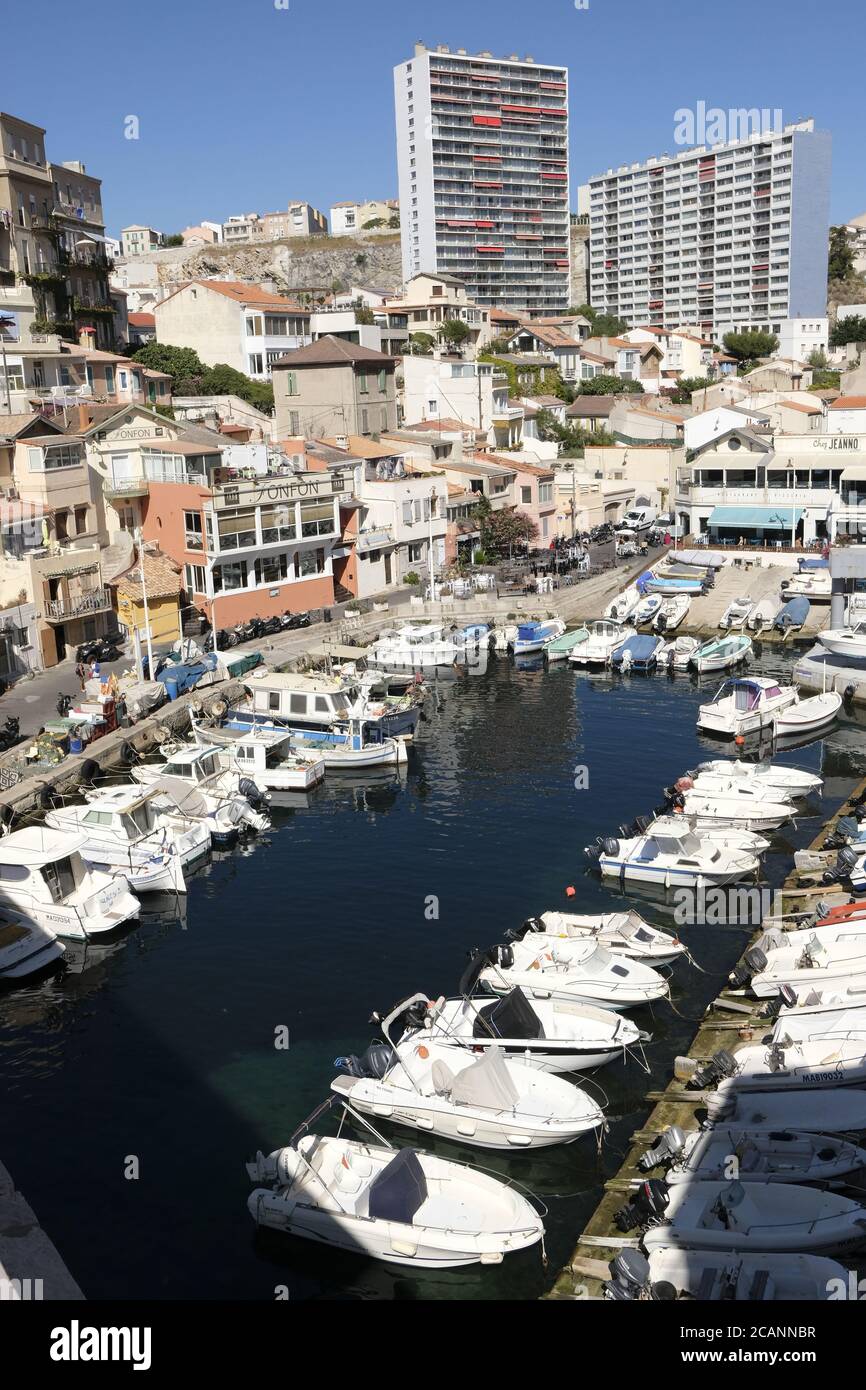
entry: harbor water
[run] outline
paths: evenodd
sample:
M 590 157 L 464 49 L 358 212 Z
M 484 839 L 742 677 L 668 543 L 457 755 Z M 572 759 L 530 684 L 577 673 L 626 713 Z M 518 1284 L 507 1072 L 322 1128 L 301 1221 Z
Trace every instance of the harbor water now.
M 686 1049 L 704 1010 L 751 933 L 747 927 L 695 926 L 681 931 L 701 970 L 676 965 L 672 1001 L 633 1015 L 654 1038 L 646 1049 L 649 1076 L 636 1059 L 595 1074 L 610 1123 L 600 1148 L 590 1139 L 532 1156 L 438 1146 L 438 1152 L 526 1183 L 548 1207 L 545 1267 L 538 1246 L 495 1267 L 446 1272 L 405 1270 L 269 1234 L 257 1235 L 247 1209 L 246 1159 L 278 1147 L 327 1094 L 337 1056 L 361 1052 L 376 1032 L 368 1017 L 420 989 L 431 997 L 455 992 L 469 950 L 502 940 L 504 932 L 542 910 L 610 911 L 623 902 L 589 872 L 583 846 L 660 803 L 662 788 L 702 759 L 734 751 L 697 735 L 695 716 L 722 678 L 590 676 L 529 660 L 521 669 L 499 657 L 485 671 L 436 682 L 406 770 L 356 780 L 332 775 L 304 806 L 275 808 L 272 829 L 240 850 L 213 859 L 192 877 L 181 917 L 172 902 L 151 904 L 141 923 L 119 941 L 73 950 L 63 974 L 0 995 L 0 1152 L 88 1298 L 171 1299 L 459 1299 L 536 1298 L 549 1288 L 647 1110 L 646 1090 L 666 1085 L 674 1056 Z M 781 759 L 826 775 L 825 796 L 775 838 L 765 867 L 770 882 L 782 882 L 794 849 L 807 845 L 864 771 L 862 730 L 844 724 L 822 741 L 781 754 Z M 774 651 L 752 665 L 757 672 L 789 676 L 793 653 Z M 656 905 L 634 900 L 639 910 L 662 926 L 674 924 Z M 396 1144 L 412 1144 L 416 1135 L 384 1130 Z

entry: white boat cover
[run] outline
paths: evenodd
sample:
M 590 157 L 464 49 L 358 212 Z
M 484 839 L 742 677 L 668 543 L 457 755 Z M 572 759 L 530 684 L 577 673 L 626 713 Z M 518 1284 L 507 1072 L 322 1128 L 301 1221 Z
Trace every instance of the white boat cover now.
M 504 1055 L 498 1047 L 491 1047 L 480 1059 L 463 1070 L 456 1076 L 451 1091 L 451 1098 L 454 1102 L 496 1110 L 513 1108 L 518 1098 L 518 1093 L 508 1069 Z
M 207 802 L 197 788 L 176 777 L 170 776 L 162 776 L 150 785 L 147 789 L 149 793 L 159 793 L 168 797 L 181 814 L 195 818 L 208 816 Z
M 668 559 L 686 565 L 718 568 L 724 565 L 726 557 L 724 553 L 710 550 L 672 550 L 669 554 Z

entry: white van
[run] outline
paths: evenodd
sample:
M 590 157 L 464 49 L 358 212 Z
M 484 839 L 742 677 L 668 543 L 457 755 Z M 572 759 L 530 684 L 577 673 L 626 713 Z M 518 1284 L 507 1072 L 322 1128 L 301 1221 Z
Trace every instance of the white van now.
M 618 525 L 617 530 L 629 529 L 639 532 L 649 530 L 657 515 L 657 509 L 649 507 L 640 507 L 626 513 L 622 522 Z

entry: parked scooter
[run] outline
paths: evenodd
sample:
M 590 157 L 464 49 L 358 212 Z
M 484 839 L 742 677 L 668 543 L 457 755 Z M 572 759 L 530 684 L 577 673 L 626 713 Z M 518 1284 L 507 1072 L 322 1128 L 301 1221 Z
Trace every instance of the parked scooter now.
M 12 716 L 8 716 L 5 722 L 0 728 L 0 751 L 5 751 L 16 745 L 21 739 L 19 718 Z
M 281 625 L 284 630 L 295 630 L 309 627 L 312 623 L 308 612 L 294 613 L 286 611 L 281 620 Z

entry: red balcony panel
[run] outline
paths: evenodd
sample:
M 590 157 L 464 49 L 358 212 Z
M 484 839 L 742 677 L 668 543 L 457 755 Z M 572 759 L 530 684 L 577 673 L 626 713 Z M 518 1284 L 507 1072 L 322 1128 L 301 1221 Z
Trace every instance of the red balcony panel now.
M 493 254 L 504 254 L 505 248 L 503 245 L 476 245 L 475 250 L 480 253 Z
M 541 112 L 545 115 L 563 118 L 567 118 L 567 112 L 565 108 L 541 108 Z
M 491 188 L 502 189 L 503 186 L 501 182 L 487 181 L 482 181 L 476 180 L 474 184 L 475 188 Z
M 494 116 L 489 116 L 477 114 L 473 114 L 472 119 L 474 125 L 484 126 L 501 127 L 501 118 Z
M 515 104 L 501 103 L 501 110 L 511 112 L 534 114 L 540 114 L 541 107 L 527 105 Z

